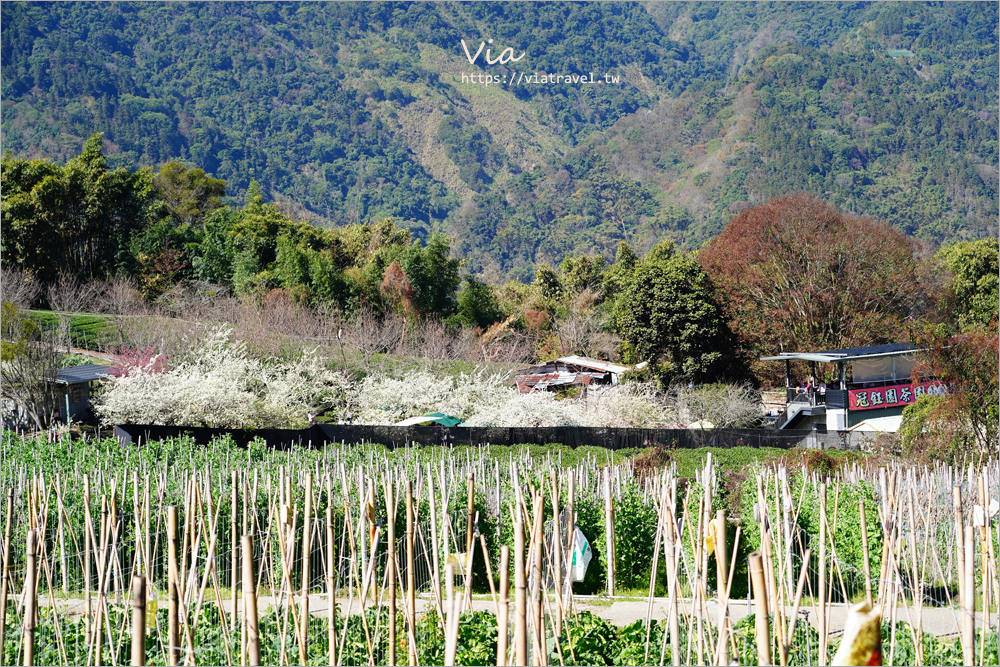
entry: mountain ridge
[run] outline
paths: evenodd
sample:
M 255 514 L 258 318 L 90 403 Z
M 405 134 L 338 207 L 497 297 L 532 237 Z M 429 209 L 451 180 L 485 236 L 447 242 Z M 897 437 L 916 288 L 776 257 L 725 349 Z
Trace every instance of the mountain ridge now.
M 98 7 L 81 3 L 4 3 L 2 11 L 3 149 L 18 156 L 67 159 L 91 133 L 103 130 L 113 163 L 146 167 L 177 158 L 226 180 L 237 201 L 253 179 L 282 207 L 323 227 L 396 216 L 421 237 L 443 230 L 454 237 L 470 271 L 527 279 L 535 266 L 581 252 L 610 256 L 621 239 L 643 250 L 665 237 L 696 248 L 744 207 L 790 191 L 809 191 L 846 210 L 885 219 L 910 235 L 932 243 L 997 234 L 997 5 L 983 2 L 950 4 L 812 3 L 663 3 L 354 4 L 126 3 Z M 503 77 L 538 71 L 620 76 L 620 84 L 486 86 L 461 82 L 460 74 L 475 71 Z M 460 44 L 490 40 L 528 56 L 505 65 L 470 64 Z

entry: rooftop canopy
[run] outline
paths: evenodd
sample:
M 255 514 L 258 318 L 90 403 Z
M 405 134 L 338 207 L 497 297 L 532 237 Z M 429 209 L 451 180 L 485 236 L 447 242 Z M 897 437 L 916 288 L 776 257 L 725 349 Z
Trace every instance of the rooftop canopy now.
M 762 357 L 760 361 L 810 361 L 824 363 L 850 362 L 857 360 L 908 355 L 918 351 L 911 343 L 891 343 L 881 345 L 815 352 L 805 352 L 797 353 L 783 352 L 776 356 Z
M 74 385 L 113 377 L 113 374 L 109 366 L 98 364 L 85 364 L 83 365 L 59 369 L 56 377 L 52 381 L 57 384 Z

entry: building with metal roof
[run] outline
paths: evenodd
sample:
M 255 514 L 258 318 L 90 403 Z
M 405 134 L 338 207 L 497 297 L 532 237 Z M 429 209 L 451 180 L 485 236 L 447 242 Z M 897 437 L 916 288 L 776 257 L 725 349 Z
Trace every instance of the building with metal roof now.
M 925 394 L 944 394 L 947 390 L 944 384 L 932 377 L 921 377 L 917 372 L 918 355 L 923 351 L 908 343 L 894 343 L 881 345 L 814 352 L 783 352 L 776 356 L 762 357 L 761 361 L 785 361 L 787 409 L 776 419 L 776 428 L 815 428 L 826 431 L 846 431 L 862 423 L 889 417 L 899 417 L 906 406 Z M 793 364 L 808 363 L 807 370 L 793 380 Z M 887 424 L 898 424 L 897 420 L 882 420 Z
M 518 370 L 516 376 L 517 388 L 523 393 L 534 391 L 550 391 L 575 385 L 585 387 L 595 384 L 617 384 L 622 374 L 629 370 L 629 367 L 600 360 L 574 355 L 562 357 Z
M 55 377 L 50 380 L 51 384 L 63 385 L 63 400 L 58 401 L 58 418 L 66 424 L 68 415 L 69 419 L 75 422 L 84 421 L 93 417 L 91 410 L 91 391 L 94 383 L 113 376 L 113 372 L 109 366 L 97 364 L 87 364 L 78 366 L 59 369 Z

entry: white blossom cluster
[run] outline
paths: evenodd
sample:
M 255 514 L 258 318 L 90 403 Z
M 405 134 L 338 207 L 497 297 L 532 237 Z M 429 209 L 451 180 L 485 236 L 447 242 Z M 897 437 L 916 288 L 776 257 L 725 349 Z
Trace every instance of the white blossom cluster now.
M 473 413 L 496 394 L 510 392 L 509 383 L 497 375 L 469 375 L 463 374 L 458 377 L 441 377 L 422 370 L 397 378 L 378 373 L 370 375 L 353 387 L 348 400 L 355 423 L 384 425 L 392 424 L 409 417 L 439 412 L 465 417 Z
M 650 386 L 633 384 L 611 387 L 591 388 L 586 398 L 561 400 L 547 392 L 520 393 L 505 376 L 497 375 L 463 375 L 457 378 L 438 377 L 426 372 L 416 372 L 399 379 L 379 374 L 369 376 L 351 390 L 349 401 L 356 423 L 390 425 L 408 417 L 440 412 L 462 418 L 466 426 L 520 427 L 573 425 L 590 426 L 652 427 L 665 425 L 673 414 Z
M 296 362 L 286 365 L 267 364 L 248 355 L 245 345 L 233 341 L 231 329 L 223 327 L 210 331 L 185 360 L 166 372 L 155 372 L 156 357 L 127 376 L 113 379 L 95 401 L 95 410 L 104 423 L 169 424 L 178 425 L 241 428 L 248 427 L 299 427 L 308 422 L 308 413 L 317 411 L 317 406 L 327 407 L 342 402 L 348 383 L 342 374 L 328 370 L 316 352 L 302 354 Z
M 343 374 L 327 369 L 317 352 L 303 353 L 296 361 L 284 364 L 268 363 L 250 355 L 245 345 L 234 340 L 232 329 L 220 328 L 210 331 L 184 360 L 165 372 L 155 356 L 126 375 L 112 379 L 95 401 L 95 410 L 105 423 L 153 424 L 241 428 L 279 427 L 290 428 L 305 426 L 310 413 L 323 414 L 328 418 L 350 415 L 355 424 L 390 425 L 410 417 L 439 412 L 462 418 L 466 426 L 517 427 L 552 426 L 629 427 L 663 427 L 677 420 L 677 414 L 694 414 L 702 402 L 714 407 L 711 416 L 725 425 L 733 415 L 719 414 L 718 402 L 724 398 L 734 399 L 722 389 L 713 389 L 700 404 L 696 399 L 705 391 L 685 390 L 662 394 L 652 385 L 636 383 L 590 387 L 583 398 L 561 399 L 549 392 L 519 393 L 508 375 L 480 373 L 441 377 L 425 371 L 411 372 L 400 378 L 376 373 L 352 384 Z M 738 391 L 740 417 L 755 404 Z

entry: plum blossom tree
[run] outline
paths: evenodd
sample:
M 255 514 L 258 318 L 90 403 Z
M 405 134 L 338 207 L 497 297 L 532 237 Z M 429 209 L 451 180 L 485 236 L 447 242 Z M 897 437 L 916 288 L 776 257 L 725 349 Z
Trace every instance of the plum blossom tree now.
M 96 398 L 95 410 L 104 423 L 174 424 L 178 425 L 240 428 L 247 427 L 303 427 L 308 421 L 308 413 L 341 408 L 348 381 L 344 375 L 328 370 L 316 351 L 303 352 L 295 361 L 284 364 L 269 364 L 249 356 L 245 344 L 234 342 L 231 328 L 219 327 L 209 332 L 187 357 L 166 371 L 157 365 L 157 357 L 152 357 L 147 364 L 111 381 L 106 390 Z

